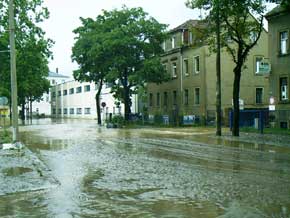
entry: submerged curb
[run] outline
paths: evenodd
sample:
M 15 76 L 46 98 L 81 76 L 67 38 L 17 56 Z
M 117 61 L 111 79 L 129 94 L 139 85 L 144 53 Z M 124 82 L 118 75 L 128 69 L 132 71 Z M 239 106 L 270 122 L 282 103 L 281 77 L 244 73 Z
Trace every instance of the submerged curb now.
M 21 149 L 5 150 L 0 148 L 0 196 L 10 194 L 21 192 L 35 191 L 40 190 L 52 188 L 60 184 L 58 180 L 53 176 L 50 170 L 34 153 L 30 151 L 27 147 L 23 146 Z

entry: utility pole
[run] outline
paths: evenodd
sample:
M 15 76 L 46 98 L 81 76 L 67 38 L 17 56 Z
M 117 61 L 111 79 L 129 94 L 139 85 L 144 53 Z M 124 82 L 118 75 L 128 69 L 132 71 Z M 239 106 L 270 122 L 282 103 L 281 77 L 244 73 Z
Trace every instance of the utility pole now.
M 18 135 L 18 111 L 17 106 L 18 108 L 17 97 L 17 86 L 16 65 L 16 61 L 15 40 L 15 33 L 14 12 L 14 4 L 13 0 L 9 0 L 9 20 L 10 40 L 10 59 L 11 79 L 11 92 L 12 112 L 12 117 L 13 137 L 13 142 L 17 142 L 19 140 Z
M 216 86 L 216 128 L 216 134 L 217 136 L 221 136 L 222 133 L 221 128 L 221 115 L 222 117 L 221 110 L 221 63 L 220 52 L 221 48 L 220 41 L 220 4 L 219 0 L 216 0 L 216 28 L 217 46 L 216 65 L 216 75 L 217 79 Z

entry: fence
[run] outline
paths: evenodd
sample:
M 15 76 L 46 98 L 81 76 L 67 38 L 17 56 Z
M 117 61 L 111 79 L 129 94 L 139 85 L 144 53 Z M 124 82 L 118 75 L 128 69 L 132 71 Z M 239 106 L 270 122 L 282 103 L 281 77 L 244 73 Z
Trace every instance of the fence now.
M 268 109 L 263 109 L 259 110 L 240 110 L 240 114 L 239 125 L 241 127 L 254 127 L 260 130 L 261 133 L 263 133 L 263 129 L 267 126 L 269 126 L 269 113 Z M 232 129 L 233 123 L 233 113 L 232 109 L 229 113 L 230 129 Z

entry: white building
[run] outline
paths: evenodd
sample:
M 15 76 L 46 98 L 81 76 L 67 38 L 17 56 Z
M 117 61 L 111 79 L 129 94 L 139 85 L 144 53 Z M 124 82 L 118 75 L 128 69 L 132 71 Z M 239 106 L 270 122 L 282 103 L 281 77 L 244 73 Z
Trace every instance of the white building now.
M 58 84 L 51 88 L 51 109 L 53 117 L 66 118 L 84 118 L 97 119 L 96 104 L 95 97 L 97 90 L 96 85 L 93 83 L 85 82 L 81 83 L 76 81 L 69 81 L 59 84 Z M 110 87 L 104 85 L 101 93 L 100 100 L 101 104 L 102 116 L 102 120 L 104 120 L 110 116 L 119 115 L 117 114 L 124 115 L 124 105 L 120 103 L 119 105 L 116 100 L 110 92 Z M 137 102 L 137 98 L 135 95 L 132 100 L 132 113 L 137 113 L 138 107 Z
M 51 103 L 50 94 L 48 93 L 44 93 L 42 97 L 42 100 L 38 101 L 34 101 L 32 104 L 32 114 L 34 115 L 38 115 L 51 116 Z M 55 86 L 55 85 L 63 83 L 70 79 L 70 77 L 68 76 L 62 75 L 58 73 L 58 69 L 56 69 L 56 72 L 49 72 L 49 74 L 47 78 L 49 81 L 51 86 Z M 29 114 L 29 112 L 26 113 Z

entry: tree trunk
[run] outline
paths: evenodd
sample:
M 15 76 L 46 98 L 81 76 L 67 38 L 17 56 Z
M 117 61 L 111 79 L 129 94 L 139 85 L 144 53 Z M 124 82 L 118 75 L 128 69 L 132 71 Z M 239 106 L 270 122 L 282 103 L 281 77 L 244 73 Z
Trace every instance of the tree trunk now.
M 131 111 L 131 107 L 130 92 L 130 87 L 126 86 L 128 87 L 124 87 L 124 96 L 125 100 L 124 98 L 125 115 L 125 121 L 128 122 L 130 118 Z
M 21 119 L 24 123 L 25 119 L 25 102 L 23 103 L 21 103 Z
M 130 105 L 131 107 L 130 90 L 130 86 L 128 84 L 128 79 L 127 70 L 125 70 L 125 73 L 124 78 L 122 82 L 124 90 L 124 108 L 125 106 L 124 111 L 125 116 L 124 118 L 126 123 L 128 122 L 130 118 L 131 110 Z
M 33 108 L 32 107 L 32 98 L 30 98 L 29 101 L 30 104 L 29 109 L 29 115 L 31 123 L 32 123 L 32 112 Z
M 216 67 L 216 75 L 217 79 L 216 84 L 216 134 L 217 136 L 221 136 L 222 133 L 221 128 L 221 116 L 222 118 L 221 109 L 221 67 L 220 48 L 221 48 L 220 43 L 220 8 L 219 1 L 217 1 L 217 15 L 216 22 L 217 30 L 216 28 L 217 46 Z
M 233 122 L 232 135 L 235 136 L 239 136 L 239 112 L 240 114 L 239 107 L 239 100 L 240 86 L 241 70 L 242 64 L 239 64 L 235 67 L 234 72 L 234 78 L 233 95 L 233 104 L 234 108 L 233 115 Z
M 100 100 L 100 96 L 102 88 L 103 81 L 102 80 L 99 82 L 98 89 L 98 90 L 95 97 L 96 103 L 97 116 L 98 124 L 100 125 L 102 124 L 101 117 L 101 111 Z

